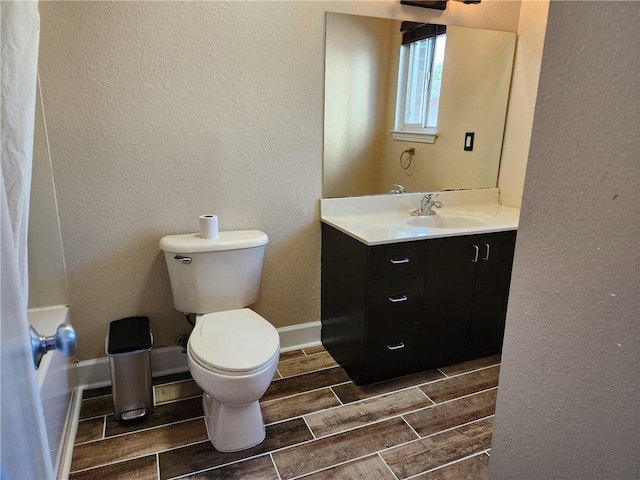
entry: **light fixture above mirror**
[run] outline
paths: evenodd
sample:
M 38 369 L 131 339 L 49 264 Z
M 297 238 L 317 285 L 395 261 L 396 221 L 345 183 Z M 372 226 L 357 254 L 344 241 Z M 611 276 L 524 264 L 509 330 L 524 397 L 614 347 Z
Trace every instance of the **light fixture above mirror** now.
M 402 5 L 441 10 L 445 10 L 447 6 L 449 0 L 437 0 L 433 1 L 425 0 L 399 0 Z M 467 4 L 477 4 L 481 3 L 481 0 L 452 0 Z
M 445 10 L 447 7 L 447 0 L 435 1 L 406 0 L 400 0 L 400 3 L 403 5 L 441 10 Z

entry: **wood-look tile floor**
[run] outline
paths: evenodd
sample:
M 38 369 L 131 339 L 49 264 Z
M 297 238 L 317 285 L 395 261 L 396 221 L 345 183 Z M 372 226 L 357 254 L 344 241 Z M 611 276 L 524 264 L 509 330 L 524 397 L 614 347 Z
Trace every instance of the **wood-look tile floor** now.
M 199 478 L 204 479 L 366 479 L 399 480 L 407 478 L 426 480 L 486 479 L 499 372 L 499 355 L 360 387 L 355 385 L 321 346 L 282 354 L 274 380 L 261 401 L 268 436 L 263 443 L 245 451 L 232 453 L 218 453 L 207 439 L 201 403 L 201 391 L 187 373 L 154 379 L 155 413 L 138 423 L 120 424 L 114 420 L 110 388 L 85 390 L 73 453 L 70 478 L 74 480 Z

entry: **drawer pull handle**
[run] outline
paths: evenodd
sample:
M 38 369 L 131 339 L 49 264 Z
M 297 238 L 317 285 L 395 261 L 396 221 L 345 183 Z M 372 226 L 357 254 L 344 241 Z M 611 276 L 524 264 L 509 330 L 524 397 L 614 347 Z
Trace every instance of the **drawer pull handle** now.
M 409 263 L 410 260 L 406 257 L 401 259 L 396 260 L 392 259 L 389 260 L 393 265 Z
M 405 295 L 403 295 L 399 297 L 390 297 L 388 298 L 390 302 L 395 303 L 404 302 L 408 300 L 408 297 Z
M 400 344 L 394 345 L 387 345 L 387 348 L 390 350 L 396 350 L 404 348 L 405 346 L 403 342 L 398 343 Z
M 478 262 L 479 254 L 479 248 L 477 245 L 473 245 L 474 251 L 474 257 L 471 261 L 472 263 L 476 263 Z

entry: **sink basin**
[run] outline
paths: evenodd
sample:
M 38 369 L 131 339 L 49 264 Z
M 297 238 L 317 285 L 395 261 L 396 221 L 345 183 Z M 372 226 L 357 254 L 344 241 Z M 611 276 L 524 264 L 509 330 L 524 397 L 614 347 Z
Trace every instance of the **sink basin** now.
M 481 219 L 473 217 L 461 215 L 439 214 L 430 216 L 420 216 L 414 217 L 407 221 L 407 225 L 418 227 L 447 229 L 466 228 L 479 227 L 485 224 Z

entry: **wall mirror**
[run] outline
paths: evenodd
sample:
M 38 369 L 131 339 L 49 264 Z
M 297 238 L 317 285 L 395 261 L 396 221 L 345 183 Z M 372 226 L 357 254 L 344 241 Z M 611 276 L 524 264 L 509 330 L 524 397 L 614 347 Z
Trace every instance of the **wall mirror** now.
M 395 20 L 328 12 L 326 16 L 323 198 L 389 193 L 394 184 L 402 184 L 407 191 L 453 190 L 496 187 L 515 49 L 516 33 L 447 25 L 436 139 L 433 144 L 393 139 L 391 132 L 395 126 L 398 74 L 402 37 L 400 20 Z M 464 150 L 466 133 L 474 133 L 473 151 Z M 402 152 L 412 148 L 414 152 L 411 159 L 407 153 L 401 158 Z

